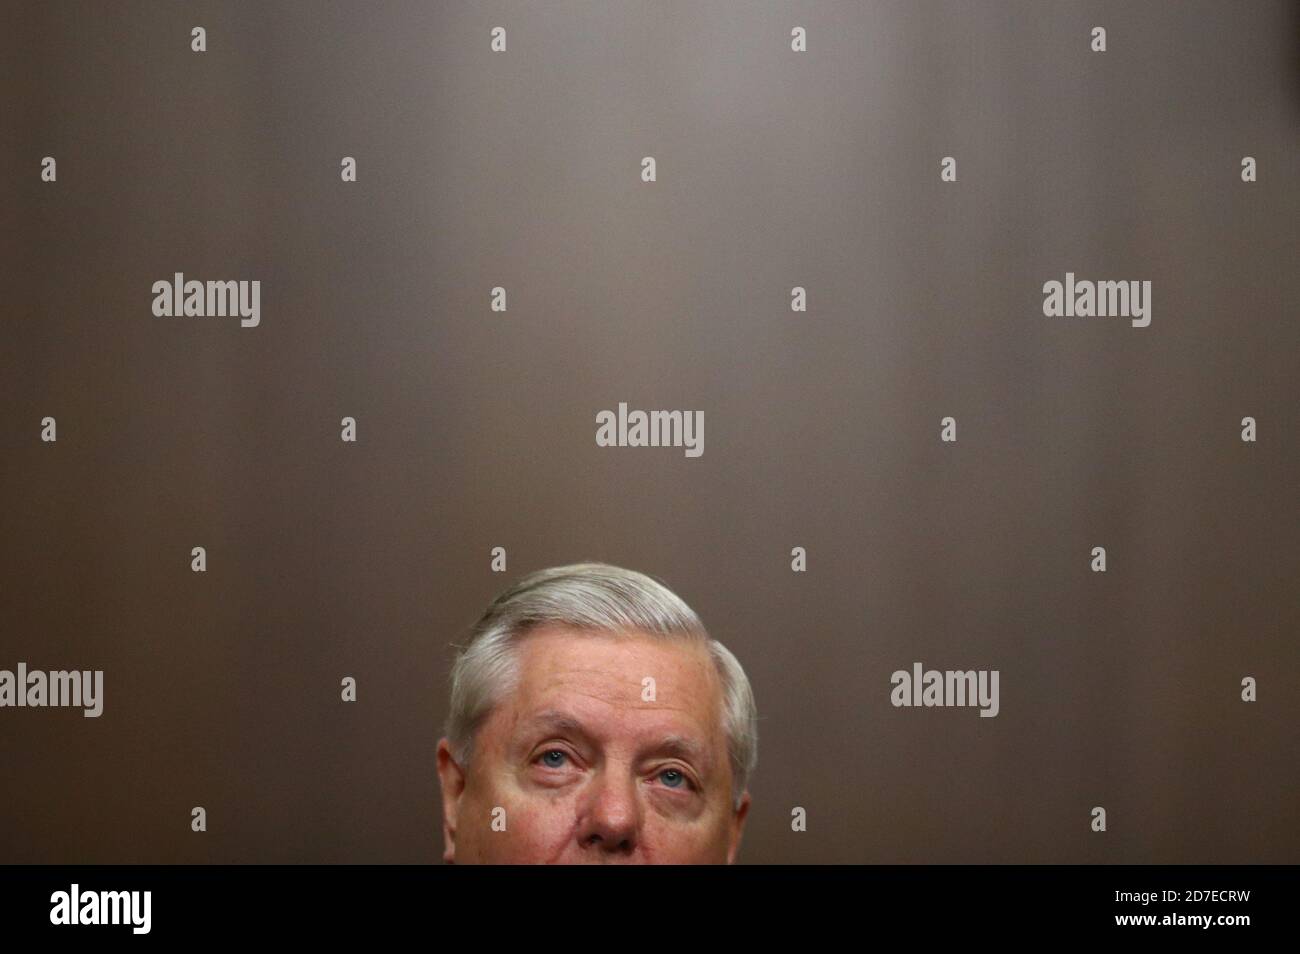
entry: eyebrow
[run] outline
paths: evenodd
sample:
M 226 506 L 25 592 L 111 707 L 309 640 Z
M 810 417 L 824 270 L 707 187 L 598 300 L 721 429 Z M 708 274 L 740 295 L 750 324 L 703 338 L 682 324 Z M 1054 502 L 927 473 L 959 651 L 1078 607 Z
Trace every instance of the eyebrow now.
M 558 731 L 566 731 L 587 737 L 589 733 L 577 718 L 563 711 L 555 709 L 542 711 L 525 722 L 525 729 L 546 728 Z
M 647 748 L 650 752 L 675 756 L 690 762 L 706 772 L 711 769 L 712 763 L 704 746 L 691 736 L 669 733 Z M 550 709 L 536 714 L 525 722 L 525 730 L 547 729 L 560 732 L 569 732 L 588 740 L 593 738 L 579 719 L 566 711 Z

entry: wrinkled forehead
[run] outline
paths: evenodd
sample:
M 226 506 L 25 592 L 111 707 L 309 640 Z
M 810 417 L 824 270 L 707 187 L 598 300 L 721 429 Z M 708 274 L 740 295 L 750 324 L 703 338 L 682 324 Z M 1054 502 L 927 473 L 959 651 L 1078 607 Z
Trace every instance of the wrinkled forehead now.
M 712 750 L 724 744 L 722 683 L 708 646 L 702 642 L 676 637 L 665 638 L 634 632 L 615 634 L 576 631 L 549 625 L 526 634 L 517 645 L 519 666 L 517 687 L 509 699 L 511 727 L 561 712 L 577 718 L 591 734 L 612 738 L 673 734 Z

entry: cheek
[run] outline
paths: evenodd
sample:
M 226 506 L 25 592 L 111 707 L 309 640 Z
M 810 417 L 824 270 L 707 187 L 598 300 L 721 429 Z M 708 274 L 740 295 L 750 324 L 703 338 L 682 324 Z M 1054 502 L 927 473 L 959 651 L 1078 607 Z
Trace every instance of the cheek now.
M 556 860 L 575 839 L 575 809 L 571 799 L 542 797 L 518 794 L 504 803 L 506 811 L 506 831 L 488 831 L 484 840 L 487 854 L 492 862 L 522 864 L 547 863 Z
M 643 837 L 645 850 L 651 861 L 663 864 L 725 864 L 728 844 L 728 837 L 725 826 L 714 823 L 682 824 L 660 819 L 647 819 Z

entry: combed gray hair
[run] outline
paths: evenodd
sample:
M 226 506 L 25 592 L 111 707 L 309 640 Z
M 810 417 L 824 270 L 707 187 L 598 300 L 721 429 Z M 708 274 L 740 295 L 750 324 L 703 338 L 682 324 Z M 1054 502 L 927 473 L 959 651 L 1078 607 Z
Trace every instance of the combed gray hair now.
M 518 684 L 516 640 L 535 626 L 555 623 L 580 631 L 614 634 L 634 631 L 665 639 L 683 639 L 707 646 L 721 680 L 724 702 L 723 725 L 727 738 L 733 779 L 732 800 L 737 809 L 757 763 L 757 710 L 748 678 L 734 654 L 709 635 L 695 611 L 662 583 L 642 573 L 602 563 L 588 562 L 539 570 L 524 577 L 498 595 L 471 630 L 467 644 L 461 647 L 452 669 L 450 714 L 444 729 L 458 764 L 468 766 L 476 733 L 496 704 Z

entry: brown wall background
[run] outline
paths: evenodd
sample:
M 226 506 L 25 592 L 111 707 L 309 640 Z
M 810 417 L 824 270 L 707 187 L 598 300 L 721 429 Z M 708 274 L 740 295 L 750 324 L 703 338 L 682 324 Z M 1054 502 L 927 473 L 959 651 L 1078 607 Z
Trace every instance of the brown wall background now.
M 751 674 L 763 723 L 743 862 L 1293 862 L 1300 860 L 1297 546 L 1300 193 L 1300 13 L 1294 3 L 304 3 L 6 3 L 0 16 L 3 375 L 0 667 L 104 669 L 105 711 L 0 709 L 0 860 L 15 862 L 437 862 L 441 839 L 434 759 L 454 642 L 508 581 L 541 566 L 599 558 L 660 576 L 691 604 Z M 928 667 L 1000 669 L 1001 713 L 891 707 L 888 674 L 919 659 Z M 261 280 L 262 323 L 152 316 L 150 284 L 178 270 L 193 278 Z M 618 406 L 704 410 L 705 453 L 594 446 L 594 412 Z M 1084 279 L 1151 279 L 1153 320 L 1044 318 L 1041 285 L 1069 270 Z M 789 312 L 791 286 L 808 288 L 808 314 Z M 488 572 L 494 545 L 508 547 L 509 573 Z M 792 26 L 808 28 L 809 53 L 789 52 Z M 958 444 L 939 442 L 942 416 L 958 418 Z M 342 676 L 358 678 L 358 703 L 338 701 Z M 790 547 L 808 548 L 809 572 L 790 572 Z M 359 182 L 340 182 L 340 157 L 357 157 Z M 1094 545 L 1108 547 L 1108 573 L 1088 571 Z M 508 53 L 489 52 L 491 27 L 507 27 Z M 57 444 L 39 442 L 42 416 L 58 418 Z M 358 418 L 358 443 L 338 440 L 342 416 Z M 1108 28 L 1108 52 L 1088 51 L 1092 26 Z M 643 155 L 657 157 L 659 182 L 639 182 Z M 1089 831 L 1091 806 L 1107 807 L 1109 831 Z M 1258 444 L 1239 441 L 1244 415 L 1259 420 Z M 1258 158 L 1259 182 L 1240 182 L 1243 155 Z M 1239 701 L 1244 675 L 1259 679 L 1259 702 Z M 508 288 L 509 311 L 489 311 L 492 286 Z M 958 183 L 938 181 L 945 155 L 958 158 Z M 188 569 L 194 545 L 208 548 L 208 573 Z M 207 807 L 209 831 L 189 831 L 193 805 Z M 58 183 L 38 179 L 44 155 L 57 157 Z M 794 805 L 808 809 L 807 833 L 788 830 Z M 190 52 L 192 26 L 207 28 L 208 52 Z

